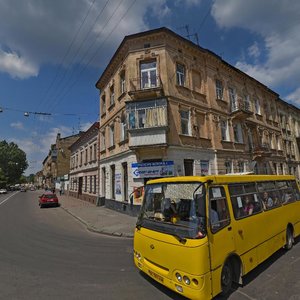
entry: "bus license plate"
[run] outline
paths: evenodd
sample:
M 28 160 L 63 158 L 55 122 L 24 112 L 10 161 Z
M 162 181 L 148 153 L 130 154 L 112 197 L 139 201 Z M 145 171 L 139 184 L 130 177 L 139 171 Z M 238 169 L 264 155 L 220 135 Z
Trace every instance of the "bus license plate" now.
M 152 277 L 156 279 L 162 283 L 163 283 L 164 280 L 163 277 L 156 273 L 150 270 L 148 270 L 148 272 L 150 275 Z

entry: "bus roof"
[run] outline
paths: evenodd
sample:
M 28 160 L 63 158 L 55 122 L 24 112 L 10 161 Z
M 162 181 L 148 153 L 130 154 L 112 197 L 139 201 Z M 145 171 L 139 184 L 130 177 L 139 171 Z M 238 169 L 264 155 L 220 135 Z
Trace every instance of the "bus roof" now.
M 168 177 L 157 179 L 149 180 L 146 184 L 164 183 L 187 182 L 203 182 L 212 181 L 212 183 L 217 184 L 233 183 L 242 182 L 268 181 L 281 180 L 295 180 L 295 176 L 291 175 L 237 175 L 232 174 L 228 175 L 219 175 L 197 176 L 186 176 Z

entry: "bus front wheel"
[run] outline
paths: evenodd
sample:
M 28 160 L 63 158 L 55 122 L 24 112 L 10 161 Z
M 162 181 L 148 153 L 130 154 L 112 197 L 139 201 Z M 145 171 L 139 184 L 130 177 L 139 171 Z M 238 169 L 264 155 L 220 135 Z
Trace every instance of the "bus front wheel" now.
M 293 246 L 294 241 L 293 232 L 291 227 L 287 227 L 286 234 L 286 241 L 285 248 L 286 250 L 290 250 Z
M 230 292 L 232 290 L 233 280 L 233 269 L 232 265 L 228 260 L 224 265 L 221 274 L 221 284 L 222 290 L 221 294 L 224 296 L 227 296 Z

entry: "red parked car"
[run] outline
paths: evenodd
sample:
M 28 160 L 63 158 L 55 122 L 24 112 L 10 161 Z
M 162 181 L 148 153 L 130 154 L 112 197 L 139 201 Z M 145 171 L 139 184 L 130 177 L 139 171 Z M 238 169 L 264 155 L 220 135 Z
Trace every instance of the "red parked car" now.
M 50 192 L 46 192 L 48 193 L 45 193 L 41 196 L 39 196 L 39 204 L 40 208 L 42 208 L 46 206 L 54 206 L 58 207 L 59 205 L 58 199 L 56 195 L 56 194 Z

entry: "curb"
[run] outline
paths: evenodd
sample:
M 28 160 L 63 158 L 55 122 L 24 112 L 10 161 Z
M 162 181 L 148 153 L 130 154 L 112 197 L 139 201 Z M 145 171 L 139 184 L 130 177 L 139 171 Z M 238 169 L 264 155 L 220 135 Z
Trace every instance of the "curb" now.
M 92 226 L 87 222 L 70 211 L 66 208 L 60 205 L 61 208 L 66 212 L 72 216 L 86 226 L 87 230 L 91 231 L 89 232 L 97 233 L 101 234 L 106 235 L 117 237 L 129 238 L 133 238 L 133 234 L 128 233 L 112 232 L 105 230 L 100 230 Z

